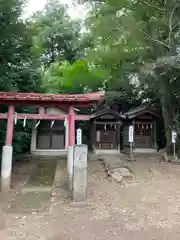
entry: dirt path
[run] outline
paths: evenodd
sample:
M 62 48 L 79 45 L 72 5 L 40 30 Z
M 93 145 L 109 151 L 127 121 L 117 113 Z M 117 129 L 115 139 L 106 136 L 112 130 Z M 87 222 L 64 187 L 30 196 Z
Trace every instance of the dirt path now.
M 38 239 L 45 240 L 65 240 L 69 239 L 76 240 L 90 240 L 95 239 L 112 240 L 150 240 L 154 239 L 162 240 L 169 239 L 173 240 L 180 239 L 180 166 L 142 162 L 136 162 L 129 165 L 135 177 L 134 182 L 124 187 L 107 180 L 105 173 L 99 162 L 89 162 L 88 173 L 88 203 L 87 207 L 78 209 L 70 206 L 66 198 L 62 199 L 57 196 L 56 202 L 52 203 L 49 212 L 39 213 L 34 212 L 28 215 L 16 214 L 8 214 L 8 234 L 7 239 L 12 240 L 16 239 L 21 240 L 34 240 Z M 59 175 L 66 175 L 65 166 L 63 162 Z

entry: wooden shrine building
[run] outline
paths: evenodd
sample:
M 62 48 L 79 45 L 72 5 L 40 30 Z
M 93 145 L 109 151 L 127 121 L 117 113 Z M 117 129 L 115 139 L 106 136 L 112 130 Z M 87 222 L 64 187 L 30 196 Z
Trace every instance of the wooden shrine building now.
M 122 118 L 118 112 L 110 109 L 102 109 L 102 110 L 95 113 L 91 116 L 91 138 L 92 148 L 94 153 L 108 153 L 106 152 L 113 153 L 119 153 L 120 151 L 120 129 L 123 123 Z
M 131 124 L 134 128 L 133 152 L 139 153 L 148 152 L 146 153 L 156 152 L 157 150 L 157 136 L 158 138 L 157 129 L 157 122 L 160 118 L 159 114 L 153 109 L 149 107 L 144 106 L 140 106 L 129 110 L 129 111 L 123 114 L 123 116 L 126 120 L 122 130 L 123 134 L 123 144 L 122 148 L 124 152 L 130 151 L 129 150 L 130 146 L 129 139 L 129 127 Z
M 87 116 L 91 123 L 89 128 L 90 144 L 94 153 L 99 154 L 113 153 L 118 154 L 121 152 L 129 152 L 130 148 L 129 137 L 129 127 L 131 124 L 134 128 L 134 133 L 133 152 L 153 152 L 157 151 L 157 142 L 156 123 L 159 117 L 159 115 L 153 110 L 145 106 L 141 106 L 129 110 L 129 111 L 122 114 L 115 110 L 108 108 L 104 108 L 95 112 L 91 115 Z M 67 122 L 63 120 L 41 120 L 39 126 L 37 119 L 32 130 L 31 147 L 31 153 L 38 155 L 66 155 L 68 146 L 69 133 L 69 127 Z M 61 117 L 68 114 L 68 109 L 56 107 L 49 107 L 45 109 L 46 114 L 52 114 Z
M 63 120 L 41 120 L 39 123 L 38 120 L 34 120 L 34 125 L 32 129 L 31 144 L 31 153 L 37 155 L 66 155 L 67 150 L 68 146 L 68 126 L 67 121 Z M 61 117 L 65 115 L 68 115 L 68 109 L 64 108 L 54 107 L 46 107 L 45 109 L 45 113 L 49 115 L 56 115 Z
M 111 109 L 105 109 L 95 112 L 91 117 L 91 138 L 92 148 L 94 153 L 116 153 L 125 152 L 125 153 L 130 151 L 129 134 L 129 126 L 133 125 L 134 129 L 134 133 L 133 152 L 140 152 L 138 153 L 148 152 L 149 153 L 157 151 L 157 132 L 156 125 L 159 118 L 159 114 L 154 110 L 148 107 L 144 106 L 140 106 L 123 113 L 120 113 Z

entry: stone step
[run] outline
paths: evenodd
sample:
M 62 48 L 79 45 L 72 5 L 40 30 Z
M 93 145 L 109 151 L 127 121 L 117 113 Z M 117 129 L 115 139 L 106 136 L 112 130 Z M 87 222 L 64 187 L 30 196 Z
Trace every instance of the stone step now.
M 132 160 L 145 160 L 150 161 L 148 160 L 157 161 L 158 155 L 157 153 L 140 153 L 142 154 L 138 153 L 133 153 L 132 156 Z M 122 160 L 131 160 L 131 156 L 129 155 L 122 154 L 121 157 Z
M 124 164 L 122 160 L 120 154 L 119 156 L 115 156 L 103 155 L 105 156 L 101 156 L 101 160 L 104 167 L 107 172 L 108 177 L 111 177 L 113 181 L 117 182 L 121 184 L 123 184 L 123 180 L 130 179 L 132 179 L 132 175 L 128 169 L 124 167 Z

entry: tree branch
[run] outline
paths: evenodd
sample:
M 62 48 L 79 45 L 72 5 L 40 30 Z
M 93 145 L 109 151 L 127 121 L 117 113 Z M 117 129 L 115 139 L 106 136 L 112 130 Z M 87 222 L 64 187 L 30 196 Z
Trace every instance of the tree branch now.
M 174 7 L 173 7 L 169 17 L 169 46 L 171 46 L 171 36 L 173 28 L 172 23 L 173 16 L 176 9 L 180 4 L 180 0 L 176 0 L 178 1 L 174 4 Z
M 144 34 L 148 39 L 154 42 L 159 43 L 159 44 L 164 46 L 165 47 L 169 49 L 171 47 L 169 45 L 157 39 L 152 38 L 150 35 L 145 32 L 140 30 L 140 32 Z
M 180 21 L 177 22 L 177 23 L 172 26 L 172 30 L 178 26 L 179 23 L 180 25 Z
M 180 69 L 179 60 L 179 56 L 177 55 L 174 56 L 164 57 L 157 58 L 156 60 L 152 61 L 154 62 L 144 64 L 144 65 L 141 69 L 140 71 L 146 73 L 150 74 L 151 75 L 155 74 L 155 70 L 162 68 L 162 67 L 166 69 L 167 71 L 168 67 L 173 67 L 177 69 Z
M 172 20 L 174 13 L 176 9 L 180 4 L 180 0 L 178 0 L 175 4 L 171 12 L 169 19 L 169 28 L 171 32 L 172 30 Z
M 168 0 L 164 0 L 164 4 L 167 8 L 167 4 Z
M 161 11 L 165 11 L 165 9 L 164 8 L 160 8 L 154 5 L 152 5 L 145 1 L 143 1 L 144 4 L 148 6 L 156 9 Z

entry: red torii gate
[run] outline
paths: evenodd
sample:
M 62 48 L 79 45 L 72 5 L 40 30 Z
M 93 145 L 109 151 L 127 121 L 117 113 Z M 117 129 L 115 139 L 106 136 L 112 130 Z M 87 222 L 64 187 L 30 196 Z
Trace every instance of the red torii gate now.
M 14 126 L 14 122 L 15 114 L 17 119 L 24 119 L 49 120 L 63 120 L 67 119 L 69 128 L 69 141 L 68 145 L 72 147 L 75 143 L 75 120 L 89 120 L 89 115 L 77 115 L 74 110 L 74 106 L 86 107 L 100 100 L 105 95 L 104 91 L 99 92 L 82 94 L 53 94 L 31 93 L 9 92 L 0 92 L 0 105 L 8 105 L 8 113 L 0 113 L 0 119 L 7 119 L 7 127 L 5 143 L 2 153 L 2 160 L 1 177 L 2 189 L 9 189 L 10 185 L 11 174 L 12 162 L 12 154 L 13 150 L 12 146 L 12 142 Z M 31 105 L 39 107 L 39 111 L 37 114 L 21 113 L 16 113 L 14 108 L 18 105 Z M 69 111 L 67 115 L 59 116 L 60 115 L 48 114 L 45 113 L 45 106 L 49 106 L 58 107 L 62 106 L 66 107 Z

